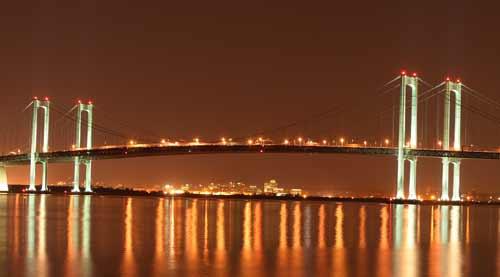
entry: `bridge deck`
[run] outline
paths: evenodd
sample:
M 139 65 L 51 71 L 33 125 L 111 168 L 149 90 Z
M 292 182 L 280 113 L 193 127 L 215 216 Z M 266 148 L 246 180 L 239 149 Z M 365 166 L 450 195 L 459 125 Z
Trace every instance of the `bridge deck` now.
M 201 145 L 181 145 L 177 146 L 153 145 L 122 146 L 95 148 L 90 150 L 80 150 L 56 151 L 38 154 L 40 158 L 45 159 L 52 163 L 63 162 L 71 162 L 73 158 L 78 156 L 95 160 L 104 159 L 119 159 L 136 157 L 157 156 L 184 155 L 217 154 L 221 154 L 230 153 L 234 154 L 255 153 L 296 154 L 347 154 L 370 155 L 395 156 L 397 152 L 397 148 L 387 147 L 359 147 L 325 146 L 287 145 L 280 144 L 256 145 L 239 144 L 233 145 L 209 144 L 203 144 Z M 405 149 L 406 154 L 419 157 L 426 157 L 437 158 L 446 157 L 466 159 L 500 159 L 500 152 L 488 151 L 451 151 L 431 149 Z M 8 165 L 23 164 L 29 164 L 29 154 L 8 155 L 0 156 L 0 162 Z

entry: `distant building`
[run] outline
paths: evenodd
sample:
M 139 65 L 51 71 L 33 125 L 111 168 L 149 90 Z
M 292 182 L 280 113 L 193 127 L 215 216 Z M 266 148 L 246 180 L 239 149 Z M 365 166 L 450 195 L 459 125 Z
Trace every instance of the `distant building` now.
M 250 194 L 256 195 L 261 194 L 262 194 L 262 190 L 258 188 L 258 187 L 254 185 L 250 185 L 248 188 L 247 193 Z
M 296 188 L 294 189 L 290 189 L 290 195 L 297 196 L 302 196 L 302 189 L 298 189 Z
M 273 179 L 268 182 L 264 183 L 264 194 L 274 194 L 278 193 L 279 189 L 278 184 L 276 180 Z

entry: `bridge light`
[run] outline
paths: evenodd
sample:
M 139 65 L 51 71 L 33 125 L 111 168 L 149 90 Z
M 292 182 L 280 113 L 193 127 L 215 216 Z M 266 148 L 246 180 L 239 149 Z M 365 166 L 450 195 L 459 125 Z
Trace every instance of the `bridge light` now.
M 439 139 L 437 143 L 440 148 L 442 145 L 442 141 L 440 140 Z
M 131 145 L 135 145 L 136 142 L 134 140 L 130 140 L 129 143 Z
M 251 145 L 252 143 L 253 145 L 253 140 L 252 139 L 248 139 L 247 142 L 247 144 Z
M 389 139 L 385 139 L 384 142 L 387 147 L 389 144 Z
M 49 99 L 46 95 L 44 98 L 45 101 L 49 101 Z
M 194 142 L 195 144 L 199 144 L 199 140 L 200 142 L 199 138 L 194 138 Z
M 222 144 L 226 144 L 226 139 L 227 138 L 223 137 L 221 139 Z
M 450 77 L 446 77 L 445 81 L 446 79 L 446 81 L 450 81 Z
M 412 75 L 413 77 L 417 77 L 417 73 L 415 71 Z
M 283 144 L 288 145 L 289 144 L 289 140 L 287 139 L 285 139 L 283 143 Z
M 367 146 L 367 142 L 366 139 L 363 143 L 365 147 Z
M 93 103 L 90 99 L 88 102 L 88 105 L 92 105 Z
M 401 73 L 402 76 L 405 76 L 406 75 L 406 71 L 404 70 L 402 70 Z
M 161 139 L 161 144 L 165 144 L 166 142 L 166 140 L 165 139 Z
M 82 102 L 79 98 L 77 101 L 78 104 L 81 104 Z
M 461 80 L 459 79 L 456 80 L 457 83 L 461 83 Z
M 322 142 L 325 146 L 327 144 L 327 140 L 324 139 Z
M 38 100 L 38 98 L 39 97 L 35 96 L 34 95 L 33 100 Z
M 340 139 L 341 146 L 342 145 L 343 145 L 345 140 L 342 136 Z
M 74 149 L 76 148 L 76 145 L 74 144 L 72 144 L 71 148 Z

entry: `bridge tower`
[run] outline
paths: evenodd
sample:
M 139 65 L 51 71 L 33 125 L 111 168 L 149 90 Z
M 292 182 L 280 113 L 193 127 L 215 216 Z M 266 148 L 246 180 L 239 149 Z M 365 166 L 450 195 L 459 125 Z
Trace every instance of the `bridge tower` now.
M 38 112 L 41 108 L 44 112 L 43 138 L 42 152 L 48 152 L 49 134 L 49 123 L 50 101 L 46 96 L 44 100 L 39 100 L 35 98 L 32 103 L 33 107 L 32 128 L 31 148 L 30 155 L 30 170 L 29 191 L 36 191 L 35 183 L 36 181 L 36 164 L 41 162 L 42 166 L 42 184 L 41 191 L 48 191 L 47 182 L 47 161 L 40 159 L 37 150 L 37 138 L 38 116 Z
M 6 167 L 4 164 L 0 164 L 0 191 L 7 192 L 8 190 L 8 185 L 7 174 Z
M 459 79 L 455 83 L 448 78 L 447 78 L 445 83 L 444 112 L 443 137 L 442 146 L 444 150 L 450 150 L 450 112 L 451 94 L 454 93 L 455 97 L 455 104 L 454 133 L 453 150 L 461 150 L 461 89 L 462 85 Z M 442 163 L 443 167 L 442 172 L 442 194 L 440 199 L 444 201 L 449 200 L 449 194 L 448 190 L 449 184 L 449 166 L 451 162 L 453 165 L 453 184 L 452 201 L 460 201 L 460 159 L 455 158 L 451 159 L 448 157 L 442 157 Z
M 404 178 L 405 162 L 407 159 L 410 163 L 409 199 L 416 199 L 416 172 L 417 158 L 413 156 L 407 156 L 405 153 L 405 148 L 417 148 L 417 142 L 418 98 L 418 78 L 415 73 L 411 76 L 407 76 L 405 71 L 401 73 L 401 89 L 399 113 L 399 134 L 398 141 L 397 164 L 397 192 L 396 199 L 404 199 Z M 409 145 L 405 144 L 406 136 L 406 93 L 409 86 L 411 89 L 411 111 L 410 140 Z
M 86 149 L 92 149 L 92 138 L 93 110 L 93 105 L 91 101 L 88 102 L 88 104 L 84 104 L 80 101 L 78 101 L 77 108 L 76 132 L 75 145 L 75 149 L 81 148 L 82 113 L 87 112 L 87 126 Z M 91 185 L 91 172 L 92 162 L 90 158 L 83 158 L 78 156 L 74 158 L 74 179 L 72 192 L 80 192 L 79 186 L 80 172 L 80 164 L 85 164 L 85 192 L 92 192 Z

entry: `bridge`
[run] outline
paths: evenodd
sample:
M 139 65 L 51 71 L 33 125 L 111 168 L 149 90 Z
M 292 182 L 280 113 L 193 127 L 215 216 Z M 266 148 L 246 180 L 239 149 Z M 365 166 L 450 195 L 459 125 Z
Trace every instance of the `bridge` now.
M 40 163 L 42 168 L 41 191 L 49 191 L 47 180 L 48 163 L 74 163 L 73 182 L 73 193 L 80 193 L 80 167 L 84 164 L 85 170 L 84 191 L 88 193 L 92 192 L 92 161 L 102 159 L 118 159 L 153 156 L 225 154 L 242 154 L 246 153 L 263 154 L 346 154 L 392 156 L 396 157 L 396 198 L 413 200 L 417 199 L 416 188 L 417 158 L 438 158 L 442 160 L 442 175 L 441 200 L 449 201 L 449 167 L 453 164 L 453 180 L 452 201 L 460 201 L 460 167 L 462 159 L 500 159 L 500 151 L 496 149 L 484 149 L 463 146 L 461 140 L 462 108 L 471 110 L 470 106 L 465 105 L 462 101 L 462 92 L 473 92 L 477 97 L 477 92 L 467 87 L 459 80 L 453 81 L 449 78 L 419 95 L 419 86 L 423 81 L 416 74 L 408 75 L 403 72 L 386 85 L 397 83 L 395 88 L 399 88 L 398 129 L 397 145 L 391 147 L 387 141 L 378 145 L 370 145 L 365 141 L 361 144 L 345 144 L 344 140 L 316 142 L 300 138 L 293 140 L 286 139 L 279 143 L 261 138 L 251 138 L 241 141 L 223 138 L 216 142 L 201 142 L 197 139 L 189 142 L 170 141 L 162 140 L 156 143 L 138 143 L 134 141 L 121 144 L 94 146 L 93 141 L 94 130 L 102 131 L 104 127 L 93 124 L 94 104 L 90 101 L 86 103 L 80 101 L 63 116 L 76 123 L 74 142 L 69 149 L 49 150 L 49 137 L 51 102 L 48 98 L 40 99 L 34 98 L 28 107 L 32 107 L 30 151 L 26 152 L 18 151 L 0 156 L 0 191 L 8 191 L 7 166 L 30 165 L 29 191 L 36 191 L 36 166 Z M 426 99 L 440 94 L 444 97 L 442 141 L 439 141 L 439 147 L 426 148 L 419 145 L 417 133 L 418 133 L 419 103 Z M 40 109 L 43 113 L 43 123 L 41 147 L 38 138 L 38 119 Z M 408 195 L 405 195 L 405 161 L 410 165 Z M 454 127 L 451 126 L 451 95 L 454 95 Z M 86 129 L 85 145 L 82 147 L 82 127 Z M 409 141 L 406 128 L 408 110 L 410 127 Z M 453 144 L 450 143 L 450 132 L 453 128 Z M 69 116 L 74 110 L 75 116 Z M 411 94 L 408 102 L 407 93 Z

